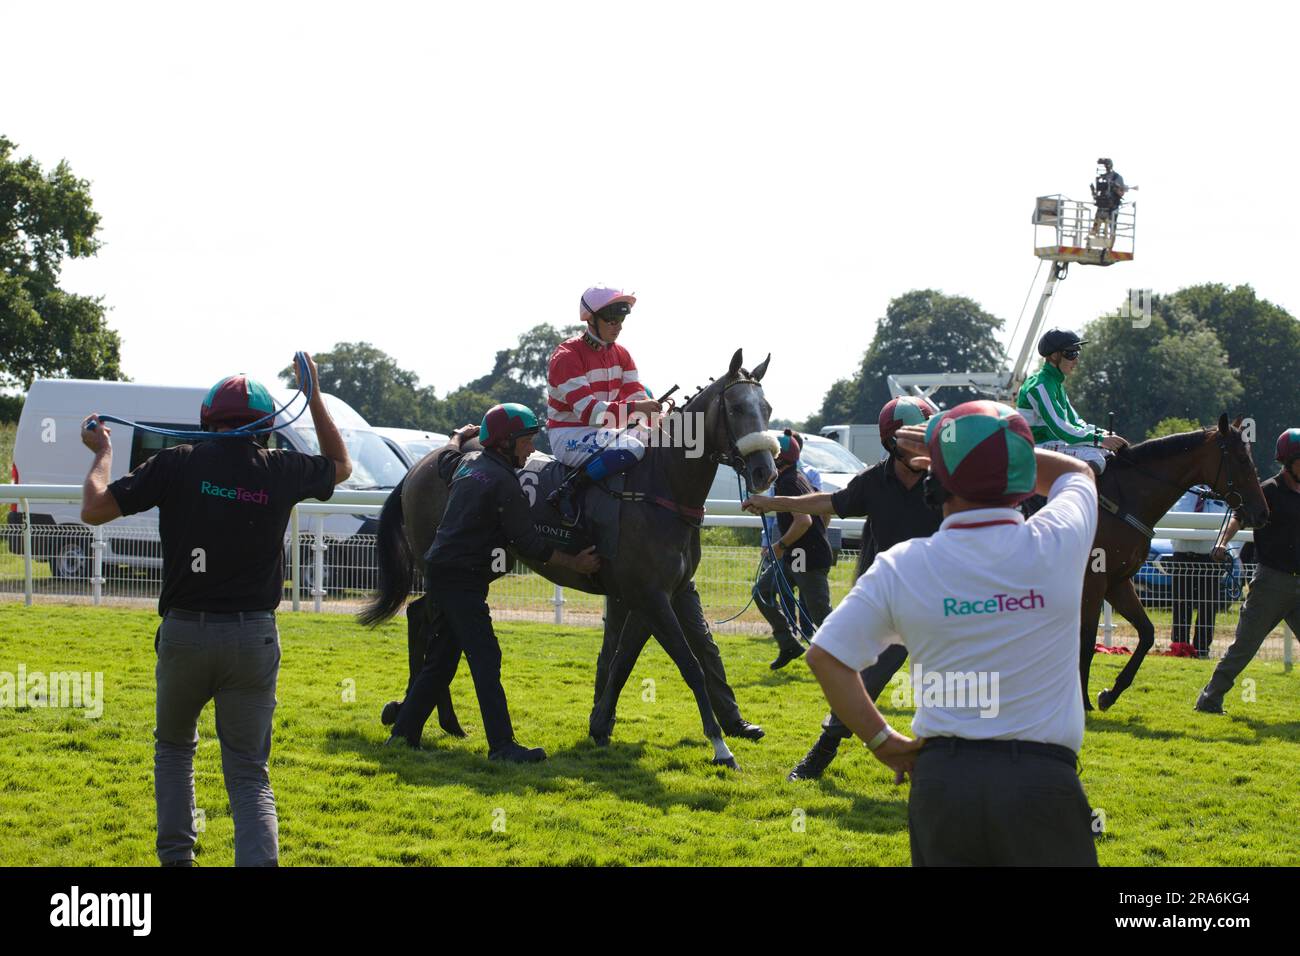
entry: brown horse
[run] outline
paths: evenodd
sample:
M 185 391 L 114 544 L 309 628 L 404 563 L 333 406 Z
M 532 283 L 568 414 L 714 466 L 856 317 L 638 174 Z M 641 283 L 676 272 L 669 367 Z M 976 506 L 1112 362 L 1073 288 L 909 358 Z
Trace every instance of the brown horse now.
M 714 764 L 737 767 L 708 699 L 705 675 L 689 644 L 688 630 L 698 640 L 700 627 L 707 631 L 691 581 L 701 558 L 698 521 L 719 463 L 737 468 L 753 494 L 765 490 L 776 479 L 775 441 L 765 434 L 771 410 L 760 386 L 771 356 L 749 372 L 742 367 L 742 351 L 736 350 L 726 375 L 704 388 L 684 405 L 679 416 L 666 416 L 664 441 L 647 449 L 644 460 L 628 473 L 625 491 L 639 497 L 620 503 L 618 553 L 605 559 L 595 577 L 525 561 L 534 571 L 565 587 L 611 596 L 621 612 L 608 618 L 596 699 L 589 721 L 589 734 L 599 744 L 608 744 L 614 723 L 617 700 L 649 632 L 663 645 L 696 698 L 706 736 L 714 748 Z M 377 545 L 378 589 L 358 619 L 371 627 L 396 613 L 408 595 L 413 578 L 440 525 L 450 490 L 436 473 L 441 448 L 418 462 L 390 495 L 382 510 Z M 699 447 L 678 433 L 688 416 L 701 423 Z M 622 631 L 624 621 L 634 616 L 643 626 Z
M 1268 509 L 1248 447 L 1241 434 L 1241 417 L 1230 425 L 1225 413 L 1215 428 L 1163 437 L 1125 448 L 1110 459 L 1098 483 L 1101 515 L 1082 591 L 1080 676 L 1085 709 L 1092 710 L 1089 694 L 1089 670 L 1095 650 L 1098 623 L 1104 600 L 1137 630 L 1137 647 L 1112 687 L 1098 692 L 1098 708 L 1107 710 L 1130 685 L 1145 656 L 1154 644 L 1154 627 L 1142 605 L 1131 580 L 1148 558 L 1153 525 L 1194 485 L 1207 485 L 1214 496 L 1225 500 L 1231 508 L 1243 508 L 1251 526 L 1260 526 L 1267 520 Z

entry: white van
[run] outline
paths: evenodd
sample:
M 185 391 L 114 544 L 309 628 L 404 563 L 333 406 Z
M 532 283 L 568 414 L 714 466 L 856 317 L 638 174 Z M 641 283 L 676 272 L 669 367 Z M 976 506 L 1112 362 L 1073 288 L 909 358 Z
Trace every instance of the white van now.
M 139 423 L 177 430 L 199 430 L 200 409 L 208 388 L 81 380 L 35 380 L 26 398 L 15 436 L 12 471 L 15 483 L 82 485 L 92 458 L 80 439 L 80 424 L 88 414 L 109 414 Z M 405 463 L 352 407 L 327 393 L 324 400 L 347 445 L 353 468 L 350 478 L 338 487 L 355 490 L 393 488 L 408 469 Z M 89 577 L 91 556 L 89 529 L 80 522 L 80 505 L 32 502 L 33 545 L 37 559 L 47 561 L 56 577 Z M 360 563 L 359 556 L 372 554 L 374 549 L 348 540 L 358 534 L 375 534 L 377 519 L 360 515 L 331 515 L 325 520 L 326 550 L 324 586 L 368 587 L 373 577 L 373 559 Z M 105 526 L 104 566 L 157 569 L 162 567 L 157 539 L 158 513 L 153 510 L 116 520 Z M 111 481 L 121 477 L 159 451 L 184 441 L 110 422 L 114 451 Z M 319 447 L 308 410 L 289 427 L 271 435 L 269 447 L 289 447 L 304 453 L 318 453 Z M 278 406 L 292 405 L 275 419 L 286 423 L 305 404 L 300 394 L 289 389 L 269 389 Z M 9 533 L 10 550 L 21 551 L 21 537 Z M 9 525 L 19 524 L 22 516 L 10 511 Z M 311 568 L 310 551 L 304 553 L 304 567 Z

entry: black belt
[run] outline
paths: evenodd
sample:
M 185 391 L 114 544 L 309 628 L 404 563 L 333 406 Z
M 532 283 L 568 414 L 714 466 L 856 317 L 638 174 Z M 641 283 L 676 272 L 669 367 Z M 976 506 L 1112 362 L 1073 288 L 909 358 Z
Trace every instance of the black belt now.
M 952 737 L 926 738 L 922 750 L 945 748 L 955 752 L 959 750 L 967 750 L 1010 754 L 1014 757 L 1022 753 L 1044 756 L 1060 760 L 1075 768 L 1077 764 L 1077 754 L 1065 746 L 1041 742 L 992 739 L 972 739 Z
M 198 612 L 174 608 L 168 610 L 165 616 L 179 620 L 197 622 L 201 624 L 244 623 L 249 621 L 275 619 L 275 612 L 270 610 L 235 612 Z

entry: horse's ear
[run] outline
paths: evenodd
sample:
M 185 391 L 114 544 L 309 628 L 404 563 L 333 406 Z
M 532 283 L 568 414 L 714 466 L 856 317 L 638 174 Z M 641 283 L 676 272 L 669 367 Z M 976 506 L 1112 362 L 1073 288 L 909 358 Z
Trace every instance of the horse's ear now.
M 762 363 L 761 363 L 755 368 L 751 374 L 752 378 L 757 381 L 761 381 L 767 370 L 771 357 L 770 352 Z
M 732 358 L 729 369 L 729 376 L 735 376 L 740 369 L 743 362 L 742 349 L 737 349 Z
M 1233 427 L 1237 429 L 1241 428 L 1243 420 L 1244 420 L 1243 416 L 1238 416 L 1233 423 Z
M 1221 415 L 1218 424 L 1218 430 L 1220 434 L 1226 436 L 1229 432 L 1229 421 L 1226 412 Z

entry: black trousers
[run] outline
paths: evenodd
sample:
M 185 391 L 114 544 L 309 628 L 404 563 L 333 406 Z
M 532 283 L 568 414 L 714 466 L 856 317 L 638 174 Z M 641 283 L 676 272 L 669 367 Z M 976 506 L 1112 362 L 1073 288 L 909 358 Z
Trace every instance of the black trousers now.
M 1187 643 L 1193 612 L 1197 617 L 1192 639 L 1193 646 L 1200 656 L 1208 656 L 1214 635 L 1214 622 L 1220 599 L 1220 583 L 1226 566 L 1213 561 L 1206 553 L 1173 552 L 1172 557 L 1172 618 L 1171 641 Z
M 1092 811 L 1073 764 L 1037 753 L 989 751 L 963 747 L 961 741 L 941 737 L 928 742 L 918 755 L 912 774 L 908 808 L 910 846 L 913 866 L 1097 866 Z
M 798 617 L 801 628 L 818 628 L 831 611 L 829 569 L 813 569 L 797 572 L 785 566 L 783 573 L 792 590 L 797 591 L 797 598 L 804 610 L 791 609 Z M 780 648 L 802 652 L 802 646 L 791 632 L 783 609 L 781 590 L 776 573 L 776 565 L 772 563 L 756 583 L 753 592 L 758 608 L 772 628 L 773 634 Z
M 883 690 L 906 661 L 908 655 L 906 647 L 900 644 L 889 646 L 881 652 L 876 663 L 860 673 L 867 692 L 872 700 L 876 701 Z M 830 713 L 823 721 L 822 727 L 827 734 L 842 740 L 852 737 L 853 733 L 834 713 Z
M 392 732 L 415 744 L 419 743 L 424 726 L 438 701 L 445 695 L 458 667 L 462 652 L 468 661 L 490 751 L 510 743 L 514 736 L 505 694 L 500 678 L 501 650 L 495 635 L 486 599 L 488 591 L 485 583 L 480 589 L 455 590 L 430 587 L 427 597 L 438 613 L 437 627 L 426 649 L 421 669 L 410 685 Z
M 692 580 L 685 583 L 672 598 L 672 607 L 684 632 L 688 645 L 703 669 L 707 694 L 713 713 L 725 732 L 735 730 L 743 720 L 734 692 L 728 682 L 722 658 L 702 609 L 701 599 Z M 597 662 L 594 701 L 600 701 L 607 679 L 609 667 L 617 648 L 623 621 L 629 627 L 647 627 L 636 615 L 629 618 L 629 610 L 623 602 L 606 598 L 606 617 L 614 619 L 616 626 L 607 630 Z

